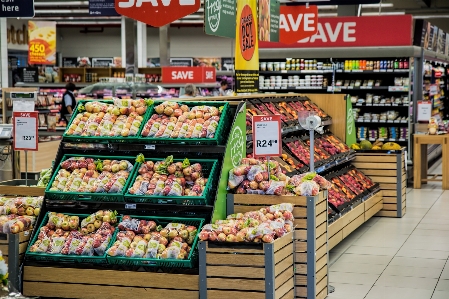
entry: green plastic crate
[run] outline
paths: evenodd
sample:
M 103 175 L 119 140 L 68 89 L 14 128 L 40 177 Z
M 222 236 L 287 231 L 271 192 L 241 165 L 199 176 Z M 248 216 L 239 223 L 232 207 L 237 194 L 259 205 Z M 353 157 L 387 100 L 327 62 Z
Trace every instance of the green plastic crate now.
M 107 264 L 106 252 L 101 256 L 84 256 L 72 255 L 54 254 L 35 252 L 30 252 L 30 248 L 37 240 L 40 230 L 48 221 L 50 211 L 44 216 L 43 220 L 28 246 L 25 256 L 26 260 L 42 262 L 82 263 L 93 264 Z M 114 233 L 111 238 L 106 250 L 110 248 L 113 244 L 115 239 L 118 232 L 117 227 Z M 65 215 L 72 216 L 80 216 L 80 224 L 81 220 L 89 216 L 88 214 L 76 214 L 64 213 Z M 117 216 L 117 222 L 118 224 L 122 218 Z
M 46 198 L 52 200 L 65 200 L 69 201 L 73 200 L 86 201 L 114 202 L 124 202 L 124 194 L 126 189 L 127 191 L 134 171 L 137 163 L 135 161 L 136 157 L 106 156 L 80 155 L 64 155 L 62 159 L 55 172 L 54 172 L 50 181 L 46 188 L 45 193 Z M 61 168 L 61 163 L 71 157 L 81 157 L 97 159 L 103 160 L 107 159 L 112 160 L 126 160 L 133 164 L 133 169 L 130 173 L 123 189 L 120 193 L 100 193 L 78 192 L 49 191 L 58 173 Z
M 207 144 L 215 145 L 224 144 L 226 137 L 224 133 L 226 124 L 232 122 L 232 117 L 230 109 L 229 103 L 225 102 L 198 102 L 188 101 L 184 102 L 180 101 L 175 101 L 182 105 L 187 105 L 188 107 L 201 106 L 203 105 L 208 106 L 218 107 L 224 106 L 214 137 L 215 138 L 167 138 L 147 137 L 141 136 L 142 130 L 139 132 L 138 137 L 139 142 L 143 143 L 160 144 L 178 144 L 201 145 L 209 145 Z M 146 118 L 144 118 L 144 127 L 154 113 L 154 107 L 166 101 L 155 101 L 152 109 L 151 114 L 146 114 Z
M 180 218 L 164 217 L 142 216 L 130 216 L 133 218 L 144 220 L 150 220 L 155 221 L 157 225 L 161 225 L 164 227 L 170 222 L 196 226 L 198 230 L 197 234 L 191 247 L 192 248 L 187 259 L 183 260 L 171 259 L 159 259 L 139 258 L 121 257 L 105 256 L 109 264 L 129 266 L 157 267 L 174 268 L 191 268 L 195 267 L 198 258 L 197 247 L 200 232 L 204 222 L 204 219 L 198 218 Z
M 218 161 L 211 159 L 189 159 L 191 164 L 198 163 L 202 164 L 202 172 L 208 180 L 204 190 L 201 196 L 172 196 L 150 195 L 138 195 L 130 194 L 129 190 L 133 185 L 139 173 L 138 173 L 141 163 L 135 165 L 132 176 L 125 194 L 125 202 L 144 203 L 175 204 L 188 205 L 204 205 L 208 204 L 208 201 L 213 194 L 210 194 L 214 178 L 218 176 Z M 144 161 L 160 161 L 165 160 L 158 158 L 148 158 Z M 184 159 L 174 159 L 173 162 L 182 162 Z
M 142 115 L 143 119 L 142 123 L 136 135 L 134 136 L 123 137 L 121 136 L 85 136 L 71 135 L 67 135 L 67 131 L 64 132 L 63 137 L 63 141 L 82 142 L 108 143 L 111 142 L 136 142 L 146 122 L 145 119 L 148 119 L 148 115 L 151 115 L 153 112 L 153 104 L 147 108 L 147 109 L 144 115 Z M 109 104 L 113 104 L 113 101 L 109 100 L 80 100 L 74 110 L 77 113 L 73 113 L 68 125 L 67 124 L 67 128 L 69 128 L 75 118 L 78 113 L 79 115 L 78 108 L 80 105 L 84 105 L 88 102 L 92 102 L 95 101 Z

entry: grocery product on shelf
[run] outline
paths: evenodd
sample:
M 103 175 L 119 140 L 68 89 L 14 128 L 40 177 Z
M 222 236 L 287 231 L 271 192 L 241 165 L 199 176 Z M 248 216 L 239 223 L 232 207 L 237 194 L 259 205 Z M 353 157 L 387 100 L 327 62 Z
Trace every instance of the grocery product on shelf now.
M 43 196 L 39 197 L 18 197 L 14 198 L 0 197 L 0 233 L 9 233 L 16 234 L 31 229 L 35 222 L 37 216 L 39 216 L 43 200 Z
M 51 178 L 52 174 L 52 168 L 46 168 L 48 169 L 43 169 L 40 173 L 38 183 L 37 182 L 37 187 L 46 187 L 48 184 Z
M 198 237 L 203 241 L 208 240 L 212 242 L 239 242 L 270 243 L 279 238 L 292 231 L 294 226 L 293 205 L 289 203 L 282 203 L 277 205 L 268 206 L 257 211 L 253 211 L 228 215 L 226 220 L 218 220 L 213 224 L 209 224 L 204 226 Z

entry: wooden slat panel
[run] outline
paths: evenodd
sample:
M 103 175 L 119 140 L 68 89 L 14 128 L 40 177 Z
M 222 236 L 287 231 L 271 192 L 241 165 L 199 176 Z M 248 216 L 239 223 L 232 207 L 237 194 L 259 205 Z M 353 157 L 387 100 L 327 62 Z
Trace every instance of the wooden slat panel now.
M 14 186 L 0 185 L 0 194 L 4 195 L 17 196 L 44 196 L 45 192 L 45 188 L 33 187 L 18 186 Z
M 365 212 L 365 222 L 369 220 L 372 217 L 378 212 L 381 211 L 383 206 L 383 202 L 381 201 L 369 210 Z
M 232 256 L 231 259 L 229 255 L 223 254 L 215 254 L 211 253 L 206 255 L 206 263 L 214 265 L 230 265 L 253 266 L 260 266 L 260 267 L 264 266 L 264 255 L 250 255 L 252 254 L 244 255 L 239 255 L 237 254 Z
M 382 210 L 376 214 L 376 216 L 381 217 L 393 217 L 393 218 L 397 217 L 397 211 L 390 211 Z
M 290 243 L 292 244 L 286 246 L 274 254 L 274 263 L 276 264 L 282 261 L 287 257 L 291 255 L 292 255 L 294 246 L 293 247 L 293 243 Z M 293 255 L 292 258 L 292 264 L 293 262 Z
M 330 250 L 336 246 L 336 245 L 342 241 L 343 237 L 343 233 L 341 230 L 335 234 L 331 238 L 330 237 L 328 242 L 329 250 Z
M 283 260 L 275 265 L 274 274 L 276 276 L 283 272 L 286 269 L 291 265 L 293 264 L 293 254 L 289 255 L 291 256 L 288 256 Z M 251 277 L 253 276 L 249 276 L 247 277 Z
M 207 285 L 208 289 L 232 290 L 237 289 L 247 291 L 256 291 L 265 290 L 265 280 L 261 279 L 262 280 L 250 279 L 239 279 L 237 285 L 235 279 L 213 278 L 207 278 Z
M 294 225 L 297 229 L 302 228 L 307 228 L 307 220 L 305 219 L 296 219 L 295 217 L 294 224 Z
M 327 277 L 328 272 L 328 268 L 326 264 L 324 267 L 317 271 L 316 277 L 316 281 L 321 281 L 326 275 Z
M 355 163 L 351 163 L 357 168 L 364 169 L 391 169 L 396 169 L 396 163 L 375 163 L 357 162 L 353 162 Z
M 362 214 L 364 213 L 364 207 L 363 203 L 361 204 L 360 204 L 351 211 L 346 214 L 338 220 L 336 221 L 342 221 L 342 223 L 343 227 L 347 226 L 347 225 Z
M 307 249 L 307 241 L 295 241 L 294 244 L 295 252 L 305 252 Z
M 396 177 L 397 173 L 397 171 L 395 170 L 387 170 L 369 169 L 358 169 L 361 171 L 366 175 L 369 176 L 383 176 L 381 175 L 392 177 L 392 176 Z
M 277 289 L 280 287 L 293 277 L 294 273 L 294 267 L 292 262 L 291 266 L 282 273 L 275 278 L 275 289 Z
M 397 182 L 397 178 L 395 177 L 377 176 L 370 176 L 370 177 L 374 182 L 381 183 L 395 183 Z
M 286 294 L 287 293 L 294 288 L 294 277 L 291 277 L 291 278 L 275 291 L 275 298 L 280 298 Z
M 372 163 L 373 162 L 377 162 L 392 163 L 396 164 L 396 155 L 387 155 L 375 154 L 371 155 L 367 154 L 356 154 L 355 160 L 353 161 L 358 162 L 368 162 Z
M 222 247 L 212 248 L 207 245 L 206 250 L 209 253 L 215 253 L 213 252 L 221 253 L 225 252 L 230 253 L 239 253 L 252 254 L 250 253 L 257 254 L 263 254 L 263 250 L 259 249 L 252 249 L 232 248 L 230 247 L 225 249 Z
M 380 188 L 383 190 L 394 190 L 392 189 L 396 190 L 397 186 L 397 184 L 379 184 Z
M 254 278 L 258 278 L 265 279 L 265 268 L 243 267 L 221 266 L 211 266 L 207 265 L 207 277 L 222 277 L 243 278 L 247 278 L 249 277 Z
M 316 265 L 316 269 L 320 269 L 324 267 L 326 264 L 327 266 L 327 256 L 323 256 L 322 258 L 318 259 L 317 258 Z
M 383 197 L 384 206 L 386 204 L 396 204 L 398 199 L 397 197 Z
M 327 205 L 328 207 L 327 201 L 322 201 L 322 202 L 316 205 L 316 214 L 317 216 L 321 214 L 322 212 L 327 211 Z
M 149 287 L 142 288 L 130 287 L 109 286 L 63 283 L 53 283 L 33 282 L 25 281 L 23 284 L 24 295 L 28 297 L 36 296 L 43 297 L 54 297 L 56 293 L 58 298 L 71 298 L 75 297 L 83 299 L 114 298 L 120 299 L 127 298 L 171 298 L 198 299 L 199 295 L 199 291 L 174 290 L 166 289 L 153 289 Z M 258 298 L 262 299 L 265 297 L 253 297 L 258 299 Z M 214 299 L 219 297 L 210 297 Z M 117 277 L 116 273 L 116 280 L 118 281 Z
M 382 196 L 374 196 L 368 199 L 364 202 L 365 207 L 365 211 L 369 210 L 370 208 L 376 204 L 381 200 L 382 200 Z
M 325 243 L 324 245 L 320 247 L 320 248 L 316 250 L 315 258 L 318 259 L 319 259 L 325 255 L 327 254 L 327 247 Z
M 317 294 L 326 287 L 327 287 L 328 282 L 328 278 L 326 275 L 322 280 L 317 283 L 316 288 L 316 294 Z
M 383 190 L 383 196 L 394 197 L 398 196 L 397 195 L 397 191 L 395 190 Z
M 275 195 L 269 195 L 241 194 L 233 194 L 228 196 L 234 196 L 234 205 L 248 204 L 259 205 L 266 205 L 264 206 L 274 205 L 282 203 L 291 203 L 295 205 L 303 206 L 307 206 L 307 197 L 301 196 L 284 196 L 280 197 Z
M 322 291 L 318 293 L 315 299 L 324 299 L 326 298 L 328 294 L 327 285 L 326 286 Z
M 294 239 L 297 240 L 307 240 L 307 230 L 305 229 L 298 229 L 294 231 Z
M 245 292 L 233 291 L 225 290 L 227 291 L 213 290 L 208 290 L 207 293 L 207 298 L 220 299 L 238 298 L 253 299 L 265 299 L 265 293 L 259 292 L 260 293 L 254 292 Z M 169 298 L 173 298 L 175 297 L 171 297 Z M 194 299 L 198 299 L 198 296 L 197 298 Z
M 294 299 L 294 289 L 291 290 L 284 295 L 281 299 Z
M 364 217 L 365 217 L 364 213 L 358 217 L 353 221 L 342 229 L 343 234 L 343 238 L 346 238 L 347 236 L 361 225 L 364 223 Z
M 287 245 L 293 242 L 293 232 L 290 232 L 283 237 L 279 239 L 275 240 L 275 241 L 273 244 L 274 252 L 276 252 Z
M 323 235 L 319 237 L 316 241 L 316 248 L 320 248 L 322 246 L 327 242 L 327 238 L 326 234 L 323 234 Z
M 307 254 L 306 252 L 303 252 L 299 253 L 295 253 L 295 262 L 298 263 L 306 263 L 307 261 Z
M 334 235 L 343 228 L 343 221 L 340 221 L 340 219 L 335 220 L 333 223 L 328 226 L 328 232 L 329 238 Z
M 323 223 L 327 221 L 327 209 L 326 211 L 317 216 L 316 220 L 316 224 L 318 225 Z

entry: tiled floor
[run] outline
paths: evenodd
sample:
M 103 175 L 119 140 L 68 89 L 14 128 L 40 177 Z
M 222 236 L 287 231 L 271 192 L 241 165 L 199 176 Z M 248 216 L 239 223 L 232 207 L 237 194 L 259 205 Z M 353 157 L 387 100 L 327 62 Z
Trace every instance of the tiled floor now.
M 402 219 L 374 217 L 354 232 L 333 249 L 330 253 L 330 268 L 329 279 L 330 285 L 335 286 L 335 293 L 329 294 L 328 299 L 449 299 L 449 191 L 441 191 L 441 184 L 423 185 L 423 189 L 409 189 L 407 195 L 407 213 Z

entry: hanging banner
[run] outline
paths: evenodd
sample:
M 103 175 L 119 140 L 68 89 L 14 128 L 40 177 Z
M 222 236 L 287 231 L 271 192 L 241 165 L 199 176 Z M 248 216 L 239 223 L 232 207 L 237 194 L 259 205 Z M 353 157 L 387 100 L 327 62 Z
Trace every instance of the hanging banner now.
M 28 24 L 29 39 L 28 48 L 28 64 L 39 64 L 52 65 L 56 64 L 56 22 L 29 21 Z
M 354 119 L 354 116 L 352 108 L 352 105 L 349 94 L 346 98 L 346 119 L 346 144 L 349 145 L 356 143 L 356 131 Z
M 318 6 L 281 6 L 280 11 L 280 42 L 286 44 L 292 44 L 298 42 L 298 41 L 312 36 L 316 34 L 318 30 Z
M 257 21 L 257 0 L 243 0 L 237 2 L 237 17 L 235 56 L 236 93 L 254 93 L 258 92 L 259 82 L 259 63 Z
M 412 43 L 412 38 L 413 19 L 411 15 L 399 15 L 395 16 L 379 16 L 345 17 L 319 18 L 317 29 L 317 33 L 310 37 L 305 38 L 292 44 L 260 42 L 260 48 L 313 48 L 336 47 L 365 47 L 388 46 L 410 46 Z
M 264 41 L 279 42 L 279 36 L 280 22 L 279 18 L 280 8 L 280 2 L 276 0 L 258 0 L 258 16 L 259 40 Z
M 206 34 L 211 35 L 230 38 L 235 38 L 236 30 L 235 31 L 236 23 L 236 0 L 205 0 L 204 7 L 204 29 Z

